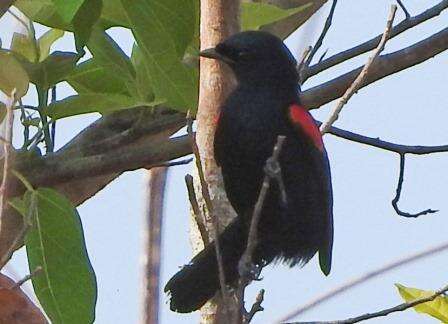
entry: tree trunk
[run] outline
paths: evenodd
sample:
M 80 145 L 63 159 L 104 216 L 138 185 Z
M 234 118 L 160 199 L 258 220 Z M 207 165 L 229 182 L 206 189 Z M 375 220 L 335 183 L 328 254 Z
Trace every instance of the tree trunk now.
M 227 200 L 222 181 L 221 173 L 214 159 L 213 148 L 213 141 L 215 129 L 215 122 L 219 112 L 219 107 L 228 95 L 234 84 L 231 73 L 226 66 L 214 60 L 200 58 L 200 78 L 198 111 L 196 116 L 197 126 L 196 138 L 203 166 L 205 178 L 208 184 L 215 214 L 218 218 L 222 229 L 236 215 Z M 239 30 L 239 0 L 201 0 L 200 35 L 200 45 L 201 49 L 209 48 L 214 46 Z M 220 313 L 221 299 L 217 297 L 202 308 L 201 313 L 201 323 L 207 323 L 222 322 L 216 314 Z M 199 252 L 203 247 L 203 242 L 192 217 L 191 238 L 194 253 Z M 195 177 L 195 184 L 198 201 L 201 210 L 205 210 L 205 203 L 202 198 L 199 181 L 196 172 Z M 207 221 L 207 225 L 212 223 Z

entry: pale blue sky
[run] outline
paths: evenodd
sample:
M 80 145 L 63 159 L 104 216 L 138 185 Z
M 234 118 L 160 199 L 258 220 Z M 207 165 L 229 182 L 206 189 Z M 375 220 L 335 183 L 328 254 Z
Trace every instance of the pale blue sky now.
M 447 239 L 448 215 L 448 203 L 446 196 L 448 154 L 436 154 L 428 156 L 408 156 L 401 206 L 404 210 L 412 212 L 428 208 L 440 209 L 439 213 L 412 219 L 401 218 L 394 213 L 390 203 L 395 193 L 399 160 L 397 155 L 346 141 L 327 135 L 325 140 L 332 168 L 335 202 L 335 239 L 333 268 L 329 278 L 322 275 L 314 258 L 302 269 L 271 265 L 263 271 L 264 280 L 251 285 L 248 296 L 249 303 L 260 288 L 266 288 L 264 312 L 257 315 L 253 323 L 268 323 L 311 298 L 356 276 L 409 253 L 437 244 Z M 97 323 L 138 323 L 140 308 L 140 261 L 144 202 L 144 170 L 125 174 L 79 208 L 84 227 L 88 250 L 98 281 Z M 446 92 L 448 65 L 448 54 L 444 53 L 422 64 L 379 81 L 360 91 L 345 107 L 337 126 L 366 135 L 405 144 L 435 145 L 448 143 L 446 124 L 448 117 L 448 101 Z M 446 268 L 448 252 L 411 265 L 374 280 L 306 313 L 300 320 L 326 320 L 341 319 L 391 306 L 402 302 L 393 283 L 428 289 L 437 289 L 448 282 Z M 191 256 L 188 238 L 188 209 L 184 175 L 192 171 L 190 165 L 171 168 L 169 176 L 164 227 L 162 286 L 181 265 L 187 263 Z M 382 32 L 392 0 L 369 1 L 339 0 L 333 24 L 322 49 L 329 48 L 329 55 L 336 53 Z M 385 52 L 393 51 L 426 37 L 446 27 L 448 17 L 446 13 L 398 37 L 387 44 Z M 93 115 L 68 119 L 57 124 L 58 147 L 98 116 Z M 409 310 L 370 323 L 436 323 L 436 321 Z M 319 75 L 305 84 L 304 89 L 327 80 L 365 62 L 365 55 Z M 162 294 L 161 323 L 193 323 L 197 321 L 198 314 L 181 315 L 169 311 L 166 297 Z M 309 36 L 310 27 L 306 36 L 298 32 L 287 40 L 287 44 L 296 55 L 316 37 Z M 16 254 L 10 267 L 20 279 L 28 272 L 22 250 Z M 13 22 L 8 16 L 0 19 L 0 34 L 3 44 L 9 44 Z M 124 30 L 114 29 L 110 32 L 128 54 L 133 41 Z M 409 11 L 414 15 L 439 1 L 405 0 Z M 313 113 L 320 121 L 326 117 L 334 102 Z M 70 50 L 71 38 L 67 37 L 57 43 L 56 49 Z M 58 92 L 59 99 L 73 92 L 64 85 Z M 35 94 L 31 91 L 27 99 L 35 103 Z M 324 19 L 329 8 L 328 4 L 323 10 Z M 404 16 L 399 9 L 397 20 Z M 318 33 L 322 22 L 317 21 Z

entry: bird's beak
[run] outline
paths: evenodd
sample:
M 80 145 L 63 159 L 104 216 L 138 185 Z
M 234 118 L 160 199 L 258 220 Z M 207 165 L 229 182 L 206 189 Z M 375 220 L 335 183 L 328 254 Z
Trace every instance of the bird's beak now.
M 199 54 L 199 56 L 207 58 L 214 59 L 230 64 L 234 63 L 234 61 L 228 57 L 217 52 L 215 48 L 207 48 L 209 49 L 202 50 Z

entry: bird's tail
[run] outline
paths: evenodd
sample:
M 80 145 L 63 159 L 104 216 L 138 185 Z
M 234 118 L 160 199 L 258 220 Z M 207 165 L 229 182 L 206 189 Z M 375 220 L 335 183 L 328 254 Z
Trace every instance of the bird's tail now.
M 171 310 L 182 313 L 186 313 L 194 311 L 200 308 L 210 299 L 211 299 L 220 288 L 218 268 L 214 243 L 213 242 L 193 258 L 189 264 L 185 266 L 169 280 L 165 287 L 165 291 L 171 295 L 170 306 Z M 238 277 L 238 264 L 241 257 L 244 252 L 246 245 L 245 237 L 247 237 L 246 228 L 238 218 L 228 226 L 219 237 L 220 248 L 223 260 L 223 266 L 226 280 L 226 284 L 234 284 Z

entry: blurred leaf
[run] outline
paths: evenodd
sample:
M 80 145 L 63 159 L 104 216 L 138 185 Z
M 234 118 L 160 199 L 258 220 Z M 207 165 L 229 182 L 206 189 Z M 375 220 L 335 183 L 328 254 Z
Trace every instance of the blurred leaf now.
M 12 39 L 11 46 L 11 50 L 15 53 L 19 54 L 31 62 L 37 62 L 37 51 L 38 49 L 34 39 L 27 35 L 20 33 L 15 32 Z
M 136 42 L 141 50 L 144 62 L 145 72 L 150 78 L 156 101 L 164 101 L 174 108 L 184 110 L 197 108 L 197 70 L 186 67 L 181 61 L 186 48 L 193 39 L 196 19 L 194 0 L 179 1 L 175 0 L 157 0 L 152 1 L 142 0 L 122 0 L 123 7 L 129 19 Z
M 282 9 L 290 9 L 300 7 L 307 4 L 311 2 L 312 4 L 311 6 L 299 12 L 281 20 L 272 23 L 261 27 L 261 30 L 266 31 L 278 36 L 279 38 L 284 39 L 296 30 L 302 25 L 322 7 L 328 0 L 312 0 L 314 1 L 306 0 L 261 0 L 262 3 L 268 3 L 277 6 Z
M 101 15 L 102 23 L 104 29 L 114 26 L 118 26 L 125 27 L 129 28 L 130 24 L 122 5 L 121 0 L 108 0 L 103 3 L 103 10 Z
M 39 127 L 40 123 L 40 118 L 29 118 L 31 119 L 27 119 L 22 121 L 22 125 L 26 126 L 30 126 Z
M 16 91 L 16 97 L 21 97 L 26 94 L 29 84 L 29 79 L 27 74 L 20 63 L 17 60 L 12 53 L 4 50 L 0 50 L 0 90 L 9 96 L 15 87 Z
M 44 61 L 37 63 L 30 63 L 23 60 L 20 61 L 23 67 L 24 67 L 28 74 L 32 83 L 43 89 L 48 89 L 54 85 L 66 79 L 69 74 L 75 67 L 78 57 L 76 53 L 69 52 L 55 51 L 48 56 Z
M 146 72 L 142 55 L 141 51 L 137 45 L 138 44 L 134 44 L 132 51 L 131 57 L 131 61 L 133 65 L 136 72 L 136 85 L 139 98 L 143 100 L 150 100 L 153 96 L 153 92 L 151 86 L 151 80 L 149 76 Z
M 42 61 L 47 58 L 50 52 L 51 47 L 55 41 L 56 41 L 61 38 L 64 34 L 64 30 L 54 29 L 55 28 L 51 29 L 45 33 L 39 38 L 37 42 L 39 50 L 39 60 Z
M 63 0 L 52 0 L 58 13 L 65 22 L 70 23 L 73 19 L 78 11 L 85 1 L 89 1 L 87 0 L 69 0 L 71 1 Z
M 436 318 L 444 323 L 448 323 L 448 297 L 444 296 L 438 296 L 432 301 L 417 305 L 413 307 L 417 312 L 427 314 L 431 316 Z M 406 287 L 400 284 L 395 284 L 400 294 L 405 301 L 408 302 L 414 301 L 414 300 L 427 297 L 433 295 L 435 292 L 422 290 L 414 288 Z
M 84 55 L 84 47 L 87 43 L 90 37 L 93 27 L 98 20 L 101 14 L 103 1 L 101 0 L 84 0 L 84 2 L 74 17 L 73 22 L 75 38 L 75 43 L 77 51 L 82 55 Z M 60 1 L 66 1 L 64 0 L 57 0 Z
M 9 8 L 14 2 L 14 0 L 1 0 L 0 3 L 0 17 L 4 16 L 3 15 Z
M 262 3 L 249 2 L 245 2 L 241 4 L 241 14 L 242 30 L 257 30 L 261 27 L 286 18 L 297 13 L 302 11 L 308 8 L 312 5 L 312 2 L 296 8 L 288 9 L 281 9 L 273 5 Z
M 115 111 L 120 110 L 138 107 L 144 105 L 149 106 L 159 104 L 157 103 L 144 103 L 135 98 L 126 95 L 106 93 L 85 93 L 77 95 L 70 96 L 62 100 L 54 102 L 48 106 L 47 114 L 54 119 L 57 119 L 92 112 L 98 112 L 103 114 Z
M 50 0 L 15 0 L 14 6 L 24 13 L 27 17 L 34 21 L 49 27 L 56 28 L 63 30 L 72 30 L 72 25 L 68 22 L 64 21 L 63 17 L 60 15 L 54 3 Z
M 70 85 L 80 94 L 85 93 L 113 93 L 127 95 L 131 95 L 127 89 L 127 86 L 124 79 L 114 70 L 103 66 L 97 63 L 95 59 L 91 59 L 76 66 L 74 70 L 68 75 L 67 80 Z
M 135 71 L 133 66 L 130 61 L 129 57 L 125 54 L 115 41 L 105 32 L 97 28 L 95 28 L 88 43 L 88 47 L 93 56 L 97 66 L 103 67 L 105 69 L 110 71 L 123 80 L 124 83 L 130 94 L 137 96 L 137 92 L 135 84 Z M 104 79 L 103 82 L 107 82 Z
M 63 323 L 93 323 L 95 316 L 95 307 L 97 295 L 96 280 L 95 275 L 89 260 L 85 245 L 82 226 L 78 213 L 69 200 L 52 189 L 41 188 L 32 192 L 28 191 L 23 199 L 28 207 L 27 215 L 31 211 L 33 227 L 28 231 L 25 241 L 30 271 L 42 266 L 42 274 L 32 278 L 34 290 L 46 313 L 54 324 Z
M 5 275 L 0 273 L 0 323 L 15 324 L 21 324 L 25 323 L 30 324 L 46 324 L 47 322 L 44 316 L 40 310 L 23 291 L 20 287 L 17 288 L 13 288 L 17 283 Z

